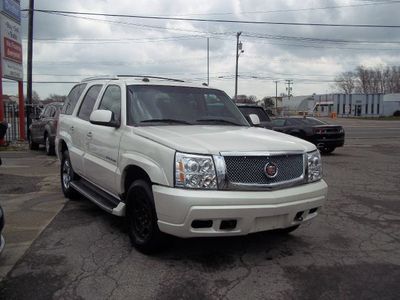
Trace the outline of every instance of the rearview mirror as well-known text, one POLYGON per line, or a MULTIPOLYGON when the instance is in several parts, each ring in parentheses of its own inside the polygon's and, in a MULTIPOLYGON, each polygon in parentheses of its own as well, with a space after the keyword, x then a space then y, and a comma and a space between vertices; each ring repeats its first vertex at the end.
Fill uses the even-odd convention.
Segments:
POLYGON ((108 110, 96 110, 91 113, 90 117, 90 121, 92 124, 105 126, 112 127, 118 127, 120 126, 119 122, 115 121, 113 112, 108 110))
POLYGON ((250 114, 248 115, 250 120, 252 124, 253 125, 255 126, 260 125, 260 120, 258 116, 259 115, 254 114, 250 114))

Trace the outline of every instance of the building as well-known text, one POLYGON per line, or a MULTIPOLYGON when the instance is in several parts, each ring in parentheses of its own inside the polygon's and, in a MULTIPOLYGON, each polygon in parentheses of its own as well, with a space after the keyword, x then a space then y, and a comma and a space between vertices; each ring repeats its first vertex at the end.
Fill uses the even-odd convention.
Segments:
POLYGON ((309 96, 305 96, 291 97, 291 100, 284 98, 283 102, 285 114, 297 114, 305 112, 310 115, 328 116, 335 112, 338 117, 368 117, 391 116, 397 111, 400 111, 400 94, 325 94, 317 95, 316 94, 309 96))

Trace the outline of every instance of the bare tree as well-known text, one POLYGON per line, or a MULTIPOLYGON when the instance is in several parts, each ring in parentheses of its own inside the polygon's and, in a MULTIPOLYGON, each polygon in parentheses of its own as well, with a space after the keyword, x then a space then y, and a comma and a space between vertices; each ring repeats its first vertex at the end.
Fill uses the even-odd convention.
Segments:
POLYGON ((335 78, 335 88, 344 93, 350 93, 355 92, 364 94, 371 93, 400 93, 400 66, 367 68, 363 66, 358 66, 354 72, 344 72, 335 78))
POLYGON ((344 72, 335 78, 335 82, 336 88, 338 88, 340 92, 347 94, 353 93, 355 89, 356 79, 356 74, 353 72, 344 72))
POLYGON ((236 99, 235 100, 236 103, 244 103, 255 104, 257 100, 257 98, 256 96, 238 95, 236 99))
POLYGON ((261 101, 265 109, 270 109, 275 108, 275 101, 269 97, 263 97, 261 101))

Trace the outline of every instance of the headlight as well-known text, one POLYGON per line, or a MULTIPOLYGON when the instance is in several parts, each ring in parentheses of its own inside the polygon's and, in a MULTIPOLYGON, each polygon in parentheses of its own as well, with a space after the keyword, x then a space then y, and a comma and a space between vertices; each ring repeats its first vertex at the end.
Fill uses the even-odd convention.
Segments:
POLYGON ((181 153, 177 152, 175 158, 175 186, 180 187, 198 189, 217 189, 217 182, 215 168, 212 156, 200 155, 196 155, 181 153))
POLYGON ((308 182, 313 182, 321 179, 322 177, 322 165, 320 153, 318 150, 306 154, 308 155, 307 156, 308 160, 308 182))

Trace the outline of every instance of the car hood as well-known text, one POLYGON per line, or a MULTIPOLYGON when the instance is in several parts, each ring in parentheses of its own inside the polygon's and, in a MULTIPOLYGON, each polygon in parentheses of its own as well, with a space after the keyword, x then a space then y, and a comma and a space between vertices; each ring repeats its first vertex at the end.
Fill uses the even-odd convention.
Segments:
POLYGON ((233 151, 238 152, 261 151, 311 151, 317 149, 314 145, 306 141, 284 134, 261 128, 240 126, 192 125, 183 125, 179 126, 157 126, 135 127, 132 129, 134 133, 176 150, 190 153, 213 154, 217 155, 221 152, 228 152, 233 151))

